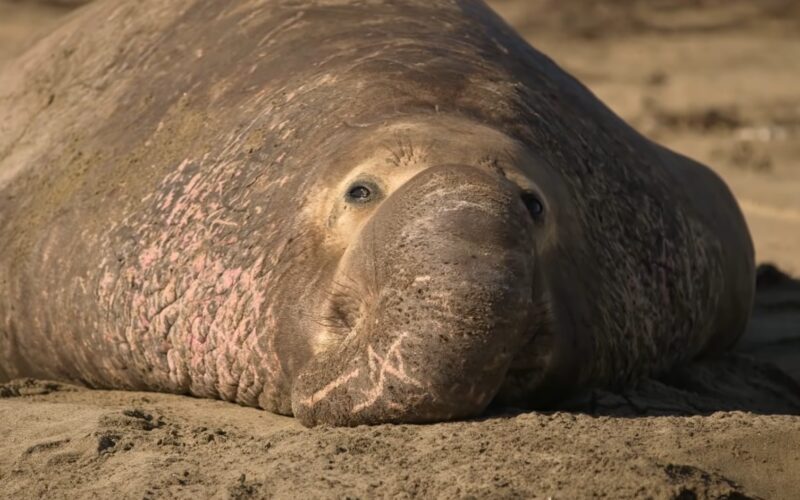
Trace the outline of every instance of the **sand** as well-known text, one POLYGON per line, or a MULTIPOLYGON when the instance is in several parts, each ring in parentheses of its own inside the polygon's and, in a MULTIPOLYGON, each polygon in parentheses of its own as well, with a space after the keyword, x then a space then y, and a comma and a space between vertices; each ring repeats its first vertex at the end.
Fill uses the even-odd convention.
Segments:
MULTIPOLYGON (((800 56, 800 4, 791 0, 606 0, 498 0, 491 3, 536 46, 582 80, 617 113, 651 137, 712 166, 729 183, 742 206, 755 240, 759 261, 777 265, 761 267, 755 316, 736 352, 718 359, 698 361, 661 380, 647 380, 622 392, 592 391, 564 404, 560 411, 533 413, 498 407, 481 419, 432 425, 304 429, 295 420, 227 403, 161 394, 90 390, 55 382, 26 380, 0 385, 0 498, 264 498, 370 498, 374 497, 513 498, 800 498, 800 282, 782 273, 800 276, 800 56)), ((69 11, 71 2, 0 1, 0 79, 3 61, 21 52, 69 11)))

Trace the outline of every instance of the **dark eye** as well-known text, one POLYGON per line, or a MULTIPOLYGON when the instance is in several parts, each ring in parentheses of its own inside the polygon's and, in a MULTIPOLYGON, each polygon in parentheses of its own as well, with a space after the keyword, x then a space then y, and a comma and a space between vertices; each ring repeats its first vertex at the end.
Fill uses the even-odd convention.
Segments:
POLYGON ((357 182, 350 186, 347 191, 346 196, 347 201, 353 203, 365 203, 371 201, 377 197, 378 193, 378 188, 372 184, 367 182, 357 182))
POLYGON ((530 192, 523 192, 521 195, 522 200, 526 207, 528 211, 535 220, 541 217, 544 211, 544 207, 542 203, 536 195, 530 192))

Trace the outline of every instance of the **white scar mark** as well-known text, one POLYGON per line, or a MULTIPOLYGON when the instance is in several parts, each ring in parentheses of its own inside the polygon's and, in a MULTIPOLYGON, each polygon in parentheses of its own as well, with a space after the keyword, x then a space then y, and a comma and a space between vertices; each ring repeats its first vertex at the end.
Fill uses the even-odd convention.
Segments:
POLYGON ((238 224, 234 222, 228 221, 222 219, 218 219, 211 222, 212 225, 221 225, 234 227, 238 227, 238 224))
MULTIPOLYGON (((353 407, 352 411, 353 415, 373 405, 384 392, 387 373, 394 376, 403 383, 419 388, 423 387, 421 383, 409 375, 405 371, 404 362, 399 348, 402 341, 408 336, 408 332, 404 332, 391 346, 388 350, 385 357, 382 357, 373 350, 372 346, 368 346, 368 358, 370 373, 370 377, 373 382, 373 387, 365 393, 366 399, 361 403, 353 407), (396 366, 392 365, 393 357, 396 362, 396 366)), ((395 403, 392 407, 399 407, 395 403)))
POLYGON ((431 280, 431 276, 429 275, 426 275, 422 276, 418 276, 414 279, 414 283, 427 282, 431 280))
POLYGON ((321 389, 314 393, 308 398, 300 402, 305 406, 312 406, 324 399, 335 389, 347 383, 354 378, 358 376, 360 370, 357 368, 352 371, 339 377, 331 382, 321 389))

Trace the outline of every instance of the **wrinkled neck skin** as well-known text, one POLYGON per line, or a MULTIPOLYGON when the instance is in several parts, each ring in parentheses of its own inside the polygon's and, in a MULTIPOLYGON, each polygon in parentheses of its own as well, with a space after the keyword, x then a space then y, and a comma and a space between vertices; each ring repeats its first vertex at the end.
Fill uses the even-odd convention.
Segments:
MULTIPOLYGON (((380 422, 426 422, 477 415, 498 395, 512 399, 531 395, 552 373, 560 353, 569 343, 569 335, 561 334, 558 341, 551 333, 554 319, 549 270, 540 264, 558 247, 559 231, 569 231, 555 222, 569 211, 564 192, 552 172, 522 145, 495 130, 460 118, 432 115, 344 131, 330 142, 337 150, 313 191, 317 194, 303 210, 301 224, 315 227, 305 233, 321 267, 310 281, 294 283, 304 315, 286 310, 291 327, 280 328, 280 334, 308 339, 308 349, 294 351, 311 357, 291 362, 291 409, 304 424, 353 425, 380 422), (365 203, 350 203, 346 196, 351 185, 368 185, 375 198, 365 203), (535 218, 526 208, 522 194, 535 195, 545 212, 535 218), (506 380, 510 369, 516 375, 506 380)), ((284 402, 265 406, 286 407, 284 402)))

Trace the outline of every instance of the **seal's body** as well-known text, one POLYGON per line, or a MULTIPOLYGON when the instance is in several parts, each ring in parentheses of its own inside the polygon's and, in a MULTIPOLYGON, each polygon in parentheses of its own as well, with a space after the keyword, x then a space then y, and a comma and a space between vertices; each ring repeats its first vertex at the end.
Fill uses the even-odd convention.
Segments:
POLYGON ((494 399, 534 407, 584 386, 617 384, 732 345, 746 326, 753 295, 753 248, 743 218, 726 186, 708 169, 644 139, 611 113, 590 92, 522 40, 479 0, 155 1, 93 3, 3 71, 0 83, 0 379, 27 376, 79 380, 91 386, 165 391, 225 399, 299 417, 305 425, 432 421, 475 415, 494 399))

